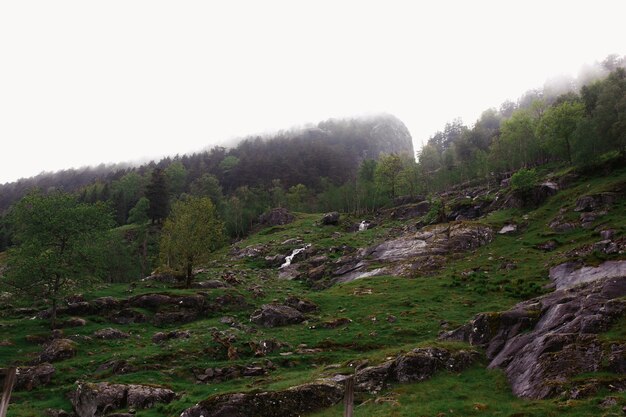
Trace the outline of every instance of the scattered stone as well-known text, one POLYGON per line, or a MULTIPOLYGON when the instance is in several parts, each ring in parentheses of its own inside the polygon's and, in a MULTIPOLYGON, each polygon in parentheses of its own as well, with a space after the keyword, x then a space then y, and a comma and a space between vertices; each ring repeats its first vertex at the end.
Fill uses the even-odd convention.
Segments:
POLYGON ((64 410, 60 409, 53 409, 49 408, 45 410, 44 411, 44 415, 47 417, 72 417, 69 413, 64 410))
POLYGON ((285 299, 284 304, 297 310, 303 313, 309 313, 314 312, 319 310, 319 308, 316 304, 311 301, 306 299, 302 299, 294 296, 290 296, 285 299))
POLYGON ((177 396, 174 392, 168 389, 155 386, 115 384, 103 382, 101 383, 79 383, 71 399, 74 411, 80 417, 93 417, 106 415, 112 411, 130 407, 138 409, 150 408, 159 403, 169 403, 177 396))
POLYGON ((536 247, 538 249, 547 252, 553 251, 558 247, 558 243, 554 240, 550 240, 543 243, 538 244, 536 247))
POLYGON ((292 280, 297 279, 303 274, 298 270, 299 264, 291 264, 289 265, 281 268, 279 272, 278 278, 282 280, 292 280))
POLYGON ((76 355, 76 343, 71 340, 62 338, 52 340, 44 349, 44 350, 40 355, 38 359, 38 363, 49 362, 55 362, 71 358, 76 355))
POLYGON ((609 408, 617 405, 618 403, 618 399, 617 397, 609 396, 607 397, 605 397, 600 404, 600 407, 603 408, 609 408))
POLYGON ((65 328, 70 327, 80 327, 84 326, 88 323, 85 319, 77 317, 73 317, 71 318, 66 320, 61 323, 61 326, 65 328))
POLYGON ((454 352, 445 349, 428 347, 429 348, 418 348, 379 365, 366 367, 356 372, 356 386, 357 390, 375 394, 381 391, 384 387, 393 382, 410 383, 423 381, 433 376, 437 371, 446 370, 453 372, 459 372, 468 367, 481 356, 474 350, 468 351, 462 350, 454 352))
POLYGON ((301 312, 287 305, 267 304, 252 313, 250 319, 253 323, 267 327, 275 327, 301 323, 305 318, 301 312))
POLYGON ((100 339, 110 340, 115 339, 122 339, 129 338, 130 334, 127 333, 114 328, 106 328, 96 331, 93 335, 93 337, 100 339))
POLYGON ((291 223, 295 220, 295 216, 288 211, 287 209, 283 208, 275 208, 271 210, 262 214, 259 218, 259 223, 263 225, 270 226, 284 225, 291 223))
POLYGON ((616 200, 616 195, 613 193, 607 192, 605 193, 590 195, 582 196, 577 200, 575 209, 574 210, 578 212, 589 212, 594 210, 612 205, 616 200))
POLYGON ((155 343, 160 343, 169 340, 173 339, 190 338, 192 334, 188 331, 174 330, 167 332, 158 332, 153 335, 152 340, 155 343))
POLYGON ((112 313, 109 317, 110 321, 116 324, 123 324, 121 325, 136 323, 143 323, 147 322, 147 318, 144 314, 129 308, 126 308, 119 311, 112 313))
POLYGON ((212 289, 223 288, 227 288, 228 286, 227 284, 219 280, 209 280, 205 281, 195 282, 192 286, 195 288, 212 289))
POLYGON ((608 230, 604 230, 600 231, 600 235, 602 240, 609 240, 613 239, 615 231, 612 229, 606 229, 608 230))
POLYGON ((321 327, 329 329, 333 329, 344 325, 350 324, 352 321, 351 319, 343 317, 339 318, 337 318, 327 321, 326 321, 321 324, 321 327))
POLYGON ((142 279, 143 282, 149 281, 153 281, 168 284, 176 284, 184 278, 182 277, 178 277, 170 273, 153 273, 153 274, 142 279))
POLYGON ((206 369, 196 375, 196 379, 201 382, 206 383, 221 382, 242 377, 251 377, 267 375, 269 371, 275 369, 274 364, 270 361, 266 361, 265 365, 256 364, 256 363, 248 365, 235 365, 219 368, 220 367, 206 369))
POLYGON ((50 381, 55 372, 55 368, 49 363, 42 363, 38 365, 26 367, 17 367, 15 390, 25 390, 29 391, 40 386, 47 385, 50 381))
POLYGON ((189 310, 180 310, 182 311, 162 312, 156 313, 152 321, 155 326, 160 327, 168 325, 177 324, 182 324, 191 322, 197 320, 199 314, 195 311, 189 310))
POLYGON ((618 252, 618 245, 610 240, 604 240, 602 241, 596 242, 593 246, 593 250, 607 254, 613 254, 618 252))
POLYGON ((135 366, 123 359, 119 360, 110 360, 99 365, 96 371, 101 372, 105 371, 109 371, 110 374, 115 375, 125 374, 134 372, 137 370, 135 366))
POLYGON ((321 220, 321 224, 324 225, 335 225, 339 224, 340 216, 339 212, 333 211, 335 212, 331 212, 324 214, 321 220))
POLYGON ((286 256, 282 254, 277 254, 275 255, 267 256, 264 258, 268 266, 273 267, 278 267, 282 265, 285 261, 286 260, 286 256))
POLYGON ((5 339, 1 340, 0 341, 0 347, 5 347, 14 346, 14 344, 11 340, 5 339))
POLYGON ((387 319, 387 322, 391 323, 395 323, 397 321, 397 317, 393 315, 388 315, 386 321, 387 319))
POLYGON ((247 417, 251 416, 260 417, 296 417, 329 407, 340 402, 343 397, 343 388, 341 384, 328 380, 323 380, 317 382, 293 387, 280 391, 223 394, 215 395, 184 411, 179 417, 247 417))
POLYGON ((554 219, 549 225, 550 228, 555 231, 560 233, 564 233, 575 229, 576 227, 573 223, 569 222, 565 222, 560 219, 554 219))
POLYGON ((277 351, 284 347, 288 347, 288 344, 279 341, 275 339, 268 339, 264 340, 261 340, 257 342, 253 341, 249 341, 249 345, 255 356, 260 357, 265 356, 269 354, 277 351))
POLYGON ((508 224, 504 226, 503 226, 498 233, 501 234, 509 234, 517 232, 518 228, 519 227, 515 224, 508 224))

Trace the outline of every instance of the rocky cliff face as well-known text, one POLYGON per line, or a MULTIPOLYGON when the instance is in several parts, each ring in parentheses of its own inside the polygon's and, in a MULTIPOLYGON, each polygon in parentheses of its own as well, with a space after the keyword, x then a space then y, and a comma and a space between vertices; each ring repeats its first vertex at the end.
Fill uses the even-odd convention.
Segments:
MULTIPOLYGON (((598 276, 595 280, 573 287, 566 287, 544 296, 520 303, 506 312, 480 314, 467 324, 456 330, 443 334, 441 338, 445 340, 458 340, 484 347, 492 368, 501 368, 506 372, 514 394, 519 396, 540 399, 562 394, 573 399, 581 397, 581 386, 586 390, 598 390, 593 381, 572 378, 585 373, 603 371, 623 374, 626 344, 604 343, 597 334, 607 331, 611 324, 626 314, 626 277, 598 276)), ((609 381, 609 389, 623 390, 625 383, 619 376, 615 381, 609 381)))

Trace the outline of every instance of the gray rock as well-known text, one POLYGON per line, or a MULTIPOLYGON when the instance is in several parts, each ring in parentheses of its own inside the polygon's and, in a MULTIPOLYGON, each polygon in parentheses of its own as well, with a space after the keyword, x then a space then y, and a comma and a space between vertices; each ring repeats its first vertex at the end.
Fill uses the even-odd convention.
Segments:
POLYGON ((96 331, 93 335, 94 338, 109 340, 114 339, 122 339, 129 338, 130 334, 127 333, 114 328, 107 328, 96 331))
POLYGON ((69 339, 61 338, 52 340, 45 348, 43 352, 39 355, 38 361, 39 363, 48 362, 55 362, 71 358, 76 355, 76 343, 69 339))
POLYGON ((311 301, 306 299, 302 299, 294 296, 290 296, 285 299, 284 304, 297 310, 303 313, 309 313, 314 312, 319 310, 319 308, 316 304, 311 301))
POLYGON ((316 382, 293 387, 280 391, 222 394, 212 396, 196 405, 183 411, 180 417, 247 417, 251 416, 260 417, 298 417, 336 404, 343 399, 343 386, 330 380, 323 380, 316 382))
POLYGON ((565 287, 552 293, 518 304, 511 310, 501 313, 481 314, 469 323, 456 330, 440 335, 443 340, 462 340, 485 348, 490 368, 503 368, 508 377, 514 394, 521 397, 544 398, 559 394, 575 375, 599 371, 604 362, 610 362, 610 358, 606 358, 602 346, 596 335, 609 329, 612 324, 626 313, 626 301, 620 298, 626 295, 626 274, 613 278, 601 278, 573 287, 565 287))
POLYGON ((161 342, 173 339, 190 338, 192 334, 188 331, 174 330, 167 332, 158 332, 153 335, 152 340, 155 343, 161 343, 161 342))
POLYGON ((38 365, 26 367, 17 367, 15 390, 27 390, 29 391, 39 386, 47 385, 50 381, 55 372, 55 368, 49 363, 43 363, 38 365))
POLYGON ((299 311, 287 305, 268 304, 263 306, 251 314, 250 320, 254 323, 266 327, 276 327, 299 323, 305 320, 304 315, 299 311))
POLYGON ((339 222, 340 218, 340 214, 337 212, 331 212, 324 214, 321 220, 321 224, 324 225, 337 225, 339 222))
POLYGON ((508 224, 504 226, 503 226, 498 233, 501 234, 509 234, 517 232, 518 228, 519 227, 515 224, 508 224))
POLYGON ((263 214, 259 217, 259 223, 263 225, 270 226, 284 225, 291 223, 295 220, 295 216, 288 211, 287 209, 283 208, 275 208, 263 214))
POLYGON ((578 212, 588 212, 593 211, 597 209, 610 206, 615 203, 617 197, 614 193, 606 192, 599 194, 582 196, 577 200, 575 209, 574 210, 578 212))
POLYGON ((80 417, 90 417, 103 416, 114 410, 130 407, 137 409, 151 408, 158 403, 169 403, 176 397, 175 393, 169 389, 158 387, 139 385, 112 384, 112 383, 103 382, 101 383, 79 383, 71 399, 74 411, 80 417))
POLYGON ((596 267, 580 267, 580 264, 572 262, 561 264, 550 269, 549 274, 550 279, 556 284, 556 289, 559 290, 573 287, 579 284, 609 278, 613 278, 626 276, 626 261, 608 261, 596 267))

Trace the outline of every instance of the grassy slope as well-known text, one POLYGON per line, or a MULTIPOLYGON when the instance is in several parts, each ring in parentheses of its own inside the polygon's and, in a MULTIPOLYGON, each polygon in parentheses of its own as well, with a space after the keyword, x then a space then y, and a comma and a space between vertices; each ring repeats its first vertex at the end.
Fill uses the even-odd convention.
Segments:
MULTIPOLYGON (((562 207, 573 209, 577 196, 611 190, 626 184, 626 170, 622 169, 609 177, 581 181, 550 199, 545 205, 534 211, 507 210, 494 213, 481 221, 497 228, 512 219, 525 227, 516 235, 497 236, 493 243, 450 262, 436 275, 409 278, 378 277, 335 286, 324 291, 313 291, 300 281, 277 281, 275 269, 260 268, 257 262, 231 260, 226 251, 217 254, 204 278, 219 278, 225 270, 235 272, 243 283, 230 290, 207 290, 214 296, 232 291, 244 295, 252 307, 240 311, 229 311, 185 325, 156 328, 151 325, 112 326, 132 333, 132 339, 117 341, 79 340, 79 353, 76 358, 55 364, 57 371, 52 385, 29 392, 16 392, 8 415, 13 417, 40 416, 46 407, 71 409, 66 396, 76 380, 144 383, 165 385, 182 394, 181 398, 169 404, 138 412, 138 417, 175 416, 185 408, 214 393, 256 389, 279 389, 350 369, 352 362, 367 359, 374 363, 394 354, 421 345, 432 345, 445 322, 450 329, 463 323, 478 312, 503 310, 541 291, 541 287, 548 283, 547 274, 549 267, 566 260, 568 251, 600 240, 597 232, 579 230, 557 235, 547 227, 562 207), (238 331, 218 322, 220 317, 229 314, 245 325, 254 307, 275 300, 282 300, 289 294, 307 297, 319 305, 322 311, 303 324, 271 329, 260 328, 256 333, 238 331), (278 368, 265 377, 237 379, 221 383, 195 384, 193 370, 239 363, 243 364, 270 359, 278 368), (247 341, 274 338, 291 345, 265 358, 253 358, 247 341), (234 333, 241 360, 228 362, 225 350, 211 339, 214 328, 234 333), (125 359, 138 368, 137 372, 124 375, 110 375, 105 371, 95 372, 98 365, 112 359, 125 359), (184 329, 192 331, 192 338, 167 342, 157 346, 150 341, 152 334, 165 329, 184 329), (334 329, 323 329, 318 324, 338 317, 349 317, 353 323, 334 329), (557 251, 545 253, 534 248, 535 244, 555 239, 559 244, 557 251), (321 349, 319 353, 293 354, 299 344, 321 349), (265 295, 255 298, 250 290, 255 285, 262 286, 265 295), (501 269, 507 263, 517 264, 514 270, 501 269), (386 320, 391 314, 398 319, 394 322, 386 320)), ((477 366, 459 375, 443 373, 424 383, 393 386, 378 398, 363 397, 355 412, 357 416, 541 416, 560 415, 577 416, 600 415, 626 406, 626 399, 612 409, 602 410, 597 405, 605 393, 580 401, 528 401, 513 397, 502 372, 485 370, 483 366, 477 366)), ((238 245, 266 244, 275 252, 287 253, 291 248, 279 244, 288 238, 298 237, 319 247, 347 245, 361 247, 396 235, 402 224, 387 221, 363 233, 348 233, 337 227, 320 227, 316 223, 320 215, 301 215, 294 224, 261 231, 238 245)), ((46 322, 13 317, 1 317, 1 339, 9 339, 15 345, 0 347, 0 365, 29 359, 41 349, 25 339, 26 334, 46 334, 46 322)), ((626 229, 626 201, 622 198, 607 215, 597 220, 595 224, 615 228, 621 236, 626 229)), ((98 317, 86 317, 89 323, 86 327, 65 330, 68 335, 88 335, 111 324, 98 317)), ((127 297, 130 293, 127 285, 118 284, 100 288, 88 297, 108 295, 127 297)), ((622 320, 604 337, 623 341, 626 334, 626 320, 622 320)), ((131 294, 165 290, 165 286, 148 288, 138 285, 131 294)), ((316 414, 321 417, 341 415, 341 406, 316 414)), ((600 261, 601 257, 593 254, 587 261, 600 261)))

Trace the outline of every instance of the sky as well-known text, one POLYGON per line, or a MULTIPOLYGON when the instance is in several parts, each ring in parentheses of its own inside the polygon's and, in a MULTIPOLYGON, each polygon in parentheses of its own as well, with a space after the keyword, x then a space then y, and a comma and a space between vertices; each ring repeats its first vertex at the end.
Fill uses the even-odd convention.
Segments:
POLYGON ((249 134, 261 134, 328 119, 384 112, 400 117, 411 132, 416 150, 447 122, 459 117, 470 125, 489 107, 498 107, 505 99, 515 100, 529 89, 541 87, 548 78, 564 75, 576 76, 583 65, 600 61, 612 53, 626 55, 626 27, 622 20, 626 7, 622 0, 571 1, 401 1, 389 0, 243 1, 75 0, 5 0, 0 6, 0 183, 67 168, 143 159, 198 151, 249 134))

